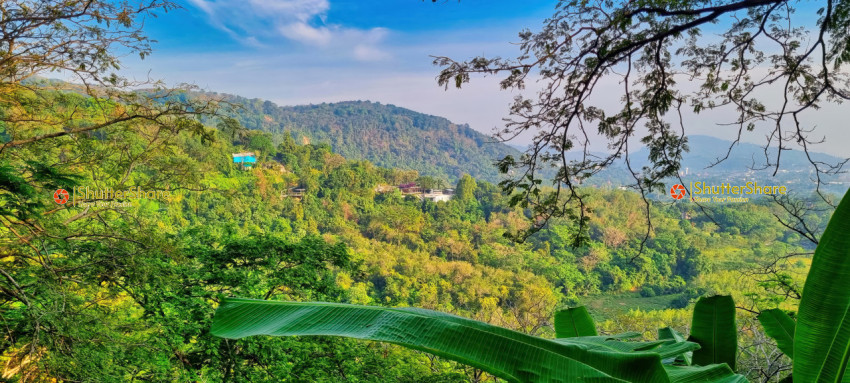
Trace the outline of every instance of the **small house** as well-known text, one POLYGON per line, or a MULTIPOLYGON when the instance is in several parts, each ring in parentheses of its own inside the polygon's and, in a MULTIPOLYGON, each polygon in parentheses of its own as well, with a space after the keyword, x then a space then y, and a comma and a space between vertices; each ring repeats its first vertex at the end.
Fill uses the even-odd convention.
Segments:
POLYGON ((444 194, 440 192, 435 192, 433 193, 427 193, 422 195, 421 198, 427 200, 434 202, 444 202, 449 201, 452 197, 452 195, 446 194, 444 194))
POLYGON ((415 183, 408 183, 400 185, 398 187, 402 193, 403 194, 415 194, 422 193, 422 188, 421 188, 415 183))
POLYGON ((233 162, 236 164, 240 164, 243 168, 249 169, 253 167, 256 162, 256 155, 252 152, 244 152, 242 153, 236 153, 232 154, 233 158, 233 162))
POLYGON ((282 197, 289 197, 294 198, 299 200, 302 199, 306 191, 306 188, 302 187, 294 187, 286 190, 287 191, 282 192, 282 197))

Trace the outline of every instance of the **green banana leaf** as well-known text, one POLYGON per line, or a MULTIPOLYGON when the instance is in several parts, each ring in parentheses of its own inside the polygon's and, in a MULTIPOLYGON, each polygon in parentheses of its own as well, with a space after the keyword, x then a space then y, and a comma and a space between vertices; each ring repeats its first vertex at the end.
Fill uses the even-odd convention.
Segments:
POLYGON ((672 342, 668 340, 662 340, 639 342, 629 342, 606 336, 590 336, 586 337, 562 338, 553 340, 562 344, 568 344, 585 345, 592 349, 596 349, 628 353, 629 352, 651 352, 657 354, 663 359, 671 358, 679 355, 683 353, 699 349, 699 345, 695 343, 686 341, 672 342))
POLYGON ((744 383, 749 382, 742 375, 734 374, 732 370, 725 364, 714 364, 707 366, 665 366, 668 376, 672 382, 681 383, 711 382, 716 383, 720 382, 725 383, 744 383))
POLYGON ((811 267, 805 283, 799 308, 794 343, 793 377, 796 382, 850 382, 850 373, 847 368, 850 357, 850 288, 848 284, 850 280, 850 192, 848 192, 834 212, 813 256, 811 267))
POLYGON ((554 325, 557 338, 565 338, 587 336, 594 336, 598 335, 594 322, 584 306, 583 306, 556 311, 554 318, 554 325))
POLYGON ((786 313, 779 309, 772 309, 763 311, 757 316, 764 329, 766 334, 775 340, 779 349, 789 357, 793 359, 793 348, 795 328, 796 324, 792 318, 786 313))
POLYGON ((693 352, 693 361, 695 365, 705 366, 714 364, 725 363, 734 371, 736 367, 737 345, 737 329, 735 321, 735 305, 731 296, 718 296, 700 298, 694 308, 691 332, 688 340, 699 344, 701 348, 693 352))
MULTIPOLYGON (((620 352, 608 342, 624 343, 612 337, 589 337, 549 340, 448 314, 413 308, 391 308, 330 303, 278 302, 242 299, 226 299, 218 309, 213 321, 212 335, 235 339, 256 335, 288 336, 293 335, 329 335, 388 342, 427 352, 479 368, 511 382, 646 382, 737 381, 737 376, 725 366, 715 366, 704 370, 676 370, 672 372, 679 380, 671 380, 659 354, 651 351, 620 352), (699 381, 700 377, 714 379, 699 381)), ((663 348, 664 343, 643 342, 635 348, 663 348)), ((695 346, 676 346, 689 349, 695 346)))
MULTIPOLYGON (((676 343, 685 342, 684 336, 674 329, 670 327, 666 327, 658 330, 658 339, 676 343)), ((692 360, 693 352, 689 351, 675 356, 674 360, 666 361, 662 361, 666 364, 674 363, 688 365, 688 366, 692 364, 692 360)))

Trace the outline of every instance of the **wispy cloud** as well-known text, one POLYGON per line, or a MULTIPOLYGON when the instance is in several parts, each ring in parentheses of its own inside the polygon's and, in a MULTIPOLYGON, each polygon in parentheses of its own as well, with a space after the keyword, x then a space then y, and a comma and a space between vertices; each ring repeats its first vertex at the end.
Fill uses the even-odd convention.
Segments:
POLYGON ((292 41, 313 49, 331 50, 346 53, 352 58, 359 61, 375 61, 388 59, 392 56, 380 46, 388 32, 385 28, 360 29, 332 23, 327 20, 327 14, 331 6, 329 0, 246 0, 242 1, 220 0, 188 0, 197 8, 206 14, 211 25, 226 32, 235 39, 245 45, 260 48, 266 48, 279 45, 282 40, 292 41))
POLYGON ((279 30, 282 35, 292 40, 307 44, 312 44, 321 46, 325 46, 331 43, 334 37, 330 29, 326 27, 313 27, 303 22, 299 22, 280 26, 279 30))

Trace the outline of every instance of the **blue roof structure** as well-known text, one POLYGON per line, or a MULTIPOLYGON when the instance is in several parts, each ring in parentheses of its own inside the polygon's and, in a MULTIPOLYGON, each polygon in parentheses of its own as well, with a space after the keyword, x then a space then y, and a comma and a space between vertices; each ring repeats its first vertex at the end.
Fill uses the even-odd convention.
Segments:
POLYGON ((244 166, 249 167, 256 163, 256 158, 254 153, 248 153, 235 153, 231 156, 233 156, 233 162, 238 164, 242 164, 244 166))
POLYGON ((255 163, 257 159, 253 156, 240 156, 238 157, 234 157, 234 163, 255 163))

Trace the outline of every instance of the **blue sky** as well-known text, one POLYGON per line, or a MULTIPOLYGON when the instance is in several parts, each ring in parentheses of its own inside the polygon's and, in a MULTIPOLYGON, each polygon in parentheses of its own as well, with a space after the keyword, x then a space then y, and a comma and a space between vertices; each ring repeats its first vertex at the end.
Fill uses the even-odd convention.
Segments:
MULTIPOLYGON (((478 78, 461 90, 439 88, 434 80, 440 69, 431 64, 431 55, 443 55, 462 60, 479 55, 516 57, 518 32, 526 28, 536 30, 553 11, 557 0, 440 0, 436 2, 416 0, 376 1, 324 0, 178 0, 183 8, 146 21, 145 30, 157 42, 153 56, 141 61, 134 57, 126 57, 124 74, 131 77, 161 79, 170 84, 191 83, 207 90, 271 100, 281 105, 286 105, 355 100, 368 100, 397 105, 422 112, 446 117, 457 123, 468 123, 475 129, 488 133, 501 126, 515 92, 499 90, 498 78, 478 78)), ((814 119, 827 136, 829 142, 816 150, 846 157, 850 155, 844 142, 850 139, 845 126, 834 126, 843 109, 825 108, 814 119)), ((719 128, 709 113, 689 121, 690 134, 705 134, 728 139, 732 133, 719 128)), ((759 135, 744 140, 761 143, 759 135)), ((538 87, 531 83, 525 92, 533 92, 538 87)), ((619 88, 612 79, 611 92, 619 88)))
POLYGON ((411 0, 397 0, 392 2, 324 0, 179 0, 183 8, 150 20, 146 26, 146 31, 160 42, 157 49, 165 53, 180 51, 229 51, 264 45, 268 48, 297 49, 302 45, 327 43, 320 38, 310 38, 324 34, 338 38, 346 32, 358 31, 367 33, 375 28, 389 31, 390 43, 433 41, 437 38, 446 37, 454 31, 467 32, 485 37, 495 31, 500 31, 514 37, 520 28, 540 23, 543 18, 551 14, 557 1, 530 0, 522 2, 502 0, 472 0, 456 1, 442 0, 438 2, 411 0))
POLYGON ((434 81, 439 69, 431 64, 431 54, 463 59, 479 55, 515 56, 518 32, 525 28, 536 28, 553 11, 557 1, 473 0, 432 2, 428 0, 365 1, 315 0, 179 0, 183 8, 146 21, 145 30, 157 42, 153 55, 142 61, 129 56, 125 60, 125 73, 131 77, 161 79, 170 84, 191 83, 208 90, 266 99, 283 105, 328 102, 357 99, 390 103, 430 114, 440 115, 488 133, 500 124, 514 95, 499 91, 496 78, 477 81, 462 91, 441 89, 434 81))
MULTIPOLYGON (((478 54, 512 54, 516 52, 509 43, 517 40, 517 33, 523 28, 539 25, 554 9, 555 1, 524 1, 489 0, 440 1, 398 0, 393 2, 320 0, 179 0, 183 8, 147 21, 145 31, 158 42, 155 47, 157 56, 180 57, 217 54, 223 59, 242 54, 241 60, 260 59, 286 65, 306 64, 327 68, 376 67, 398 72, 427 70, 436 73, 429 56, 465 52, 467 56, 478 54)), ((185 61, 185 68, 208 65, 213 63, 185 61)), ((159 68, 153 64, 153 69, 162 69, 166 75, 169 68, 159 68)))

